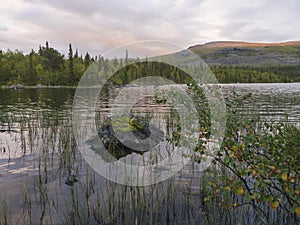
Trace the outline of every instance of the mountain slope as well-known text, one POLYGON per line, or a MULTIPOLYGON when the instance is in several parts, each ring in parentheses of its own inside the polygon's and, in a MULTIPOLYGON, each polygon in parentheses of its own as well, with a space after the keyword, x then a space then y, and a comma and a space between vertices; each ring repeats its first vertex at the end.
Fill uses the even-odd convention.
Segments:
POLYGON ((300 41, 296 41, 277 43, 255 43, 245 42, 223 41, 219 41, 217 42, 212 42, 204 44, 197 45, 189 47, 189 49, 201 57, 207 64, 212 65, 228 65, 251 66, 278 65, 300 65, 300 41))

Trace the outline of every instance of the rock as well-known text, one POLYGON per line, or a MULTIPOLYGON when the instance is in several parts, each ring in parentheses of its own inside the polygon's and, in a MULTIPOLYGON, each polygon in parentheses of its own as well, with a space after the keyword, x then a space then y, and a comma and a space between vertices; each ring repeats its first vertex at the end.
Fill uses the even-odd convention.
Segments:
POLYGON ((24 89, 24 85, 20 84, 16 84, 18 85, 11 85, 10 88, 13 89, 24 89))
POLYGON ((88 140, 87 143, 88 144, 95 149, 99 148, 101 146, 97 146, 97 140, 94 139, 100 139, 100 140, 107 151, 117 160, 125 156, 134 152, 140 154, 148 151, 157 145, 164 140, 164 132, 152 124, 150 124, 148 120, 142 117, 131 115, 125 116, 111 117, 106 119, 106 120, 98 130, 98 136, 88 140))
POLYGON ((76 179, 76 175, 70 175, 67 179, 65 183, 65 184, 69 186, 73 186, 77 181, 78 183, 77 177, 76 179))

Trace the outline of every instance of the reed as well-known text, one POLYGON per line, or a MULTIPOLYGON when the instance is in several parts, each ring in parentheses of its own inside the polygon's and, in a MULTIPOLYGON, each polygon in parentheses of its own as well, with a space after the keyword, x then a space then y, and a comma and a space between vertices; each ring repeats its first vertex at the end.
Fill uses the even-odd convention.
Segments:
MULTIPOLYGON (((83 160, 76 146, 71 124, 71 111, 65 111, 63 116, 60 112, 45 111, 38 111, 7 113, 1 113, 1 118, 7 130, 16 130, 15 139, 25 163, 27 158, 34 159, 27 172, 28 176, 20 190, 20 198, 18 203, 12 202, 1 195, 0 210, 0 225, 13 224, 16 218, 11 212, 10 207, 20 207, 24 212, 17 215, 19 224, 107 224, 121 225, 132 224, 136 225, 173 224, 198 224, 203 225, 226 224, 290 224, 295 220, 283 210, 272 211, 266 203, 258 203, 257 207, 262 208, 263 212, 258 211, 255 207, 247 204, 238 194, 228 193, 212 190, 208 184, 215 181, 216 177, 212 176, 212 169, 217 173, 230 173, 218 164, 214 165, 206 172, 199 173, 190 169, 193 165, 187 165, 182 172, 164 182, 143 187, 133 187, 116 184, 106 180, 94 172, 83 160), (210 200, 211 191, 215 192, 210 200), (227 207, 231 204, 238 206, 227 207), (67 180, 72 181, 67 185, 67 180)), ((161 126, 170 137, 176 128, 176 112, 171 111, 171 116, 167 113, 160 118, 161 126)), ((255 117, 249 113, 245 112, 245 116, 253 120, 258 121, 257 128, 262 128, 263 124, 259 116, 255 117)), ((11 142, 6 143, 10 158, 14 150, 11 146, 11 142)), ((154 163, 160 160, 162 156, 153 154, 151 159, 154 163)), ((148 118, 157 117, 152 111, 142 115, 148 118)), ((223 181, 216 181, 221 185, 223 181)))

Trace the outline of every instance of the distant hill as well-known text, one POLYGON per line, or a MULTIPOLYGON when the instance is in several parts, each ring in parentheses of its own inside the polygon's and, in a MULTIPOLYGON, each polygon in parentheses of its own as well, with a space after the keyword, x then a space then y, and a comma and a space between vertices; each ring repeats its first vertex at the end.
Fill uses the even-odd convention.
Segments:
POLYGON ((215 42, 208 42, 210 43, 196 45, 189 47, 190 50, 197 54, 209 65, 227 65, 250 66, 268 66, 272 65, 293 66, 300 65, 300 41, 294 41, 278 43, 254 43, 246 42, 224 41, 219 41, 215 42))
POLYGON ((189 47, 193 50, 199 48, 221 48, 240 47, 261 47, 280 46, 300 46, 300 41, 281 42, 279 43, 256 43, 250 42, 232 41, 218 41, 214 42, 210 42, 189 47))

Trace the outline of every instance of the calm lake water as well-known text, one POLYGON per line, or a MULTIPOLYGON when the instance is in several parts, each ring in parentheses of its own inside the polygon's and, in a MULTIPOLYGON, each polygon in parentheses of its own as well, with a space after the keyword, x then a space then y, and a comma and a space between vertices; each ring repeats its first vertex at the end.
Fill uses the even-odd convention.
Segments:
MULTIPOLYGON (((52 124, 67 124, 71 119, 71 114, 75 89, 44 89, 0 90, 0 158, 7 158, 8 154, 7 150, 11 148, 11 157, 21 156, 17 153, 25 153, 21 148, 21 143, 18 137, 20 129, 26 130, 26 124, 20 123, 28 118, 40 128, 46 127, 52 124)), ((233 98, 234 91, 239 96, 244 94, 251 93, 251 97, 245 101, 245 105, 239 110, 246 114, 257 115, 260 119, 273 122, 280 121, 286 121, 298 124, 300 121, 300 83, 288 83, 286 84, 226 84, 221 86, 225 98, 233 98)), ((156 116, 162 115, 170 110, 169 107, 156 104, 153 98, 145 98, 137 103, 134 108, 133 112, 145 115, 148 113, 155 112, 156 116)), ((112 105, 107 102, 107 98, 113 98, 111 93, 104 97, 99 105, 100 117, 106 117, 111 111, 113 106, 115 110, 123 105, 112 105)), ((124 101, 124 105, 128 104, 124 101)))
MULTIPOLYGON (((116 187, 93 172, 93 179, 88 176, 87 167, 81 166, 82 160, 76 161, 81 155, 76 153, 66 154, 65 149, 75 149, 71 136, 71 123, 73 100, 75 89, 35 89, 13 90, 0 89, 0 183, 1 201, 7 198, 13 199, 24 198, 24 178, 29 186, 36 189, 36 183, 27 181, 31 176, 39 178, 46 176, 48 198, 53 200, 53 205, 63 207, 57 196, 62 196, 70 200, 71 205, 77 203, 69 196, 71 192, 65 184, 75 173, 77 177, 76 182, 80 183, 90 179, 91 184, 81 184, 89 191, 91 185, 106 183, 109 190, 106 195, 124 187, 116 187), (42 162, 37 160, 38 156, 46 152, 53 157, 42 162), (40 165, 48 165, 41 175, 40 165)), ((231 99, 234 93, 240 95, 252 93, 251 97, 247 100, 245 106, 239 110, 245 114, 260 116, 262 120, 271 122, 282 121, 300 124, 300 83, 292 83, 288 84, 232 84, 220 85, 225 98, 231 99)), ((125 218, 118 220, 118 224, 139 224, 136 218, 142 221, 150 218, 148 214, 154 213, 151 218, 161 224, 184 224, 179 222, 185 220, 189 224, 207 224, 195 207, 199 200, 195 200, 190 204, 191 199, 182 197, 182 193, 186 191, 185 183, 190 182, 189 190, 196 190, 201 178, 194 175, 189 171, 193 170, 191 164, 173 178, 182 184, 181 188, 171 191, 173 194, 172 207, 162 210, 162 215, 158 218, 153 216, 156 212, 132 212, 129 221, 125 218), (167 220, 161 219, 168 216, 167 220), (180 194, 175 194, 179 190, 180 194)), ((152 97, 141 99, 134 107, 133 112, 143 115, 150 114, 165 119, 164 122, 169 121, 166 117, 170 112, 170 107, 166 105, 157 105, 152 97)), ((49 206, 44 206, 44 210, 39 211, 41 207, 35 206, 42 215, 30 218, 34 221, 39 221, 41 225, 51 221, 57 221, 53 224, 62 224, 78 216, 74 211, 70 218, 68 209, 51 211, 49 206), (60 217, 64 217, 63 223, 60 217)), ((20 205, 11 204, 7 210, 15 222, 22 217, 25 225, 30 220, 28 215, 33 213, 21 211, 20 205)), ((104 96, 98 104, 98 115, 101 122, 111 111, 111 105, 106 102, 107 96, 104 96)), ((112 209, 104 205, 108 212, 101 211, 101 218, 95 217, 99 224, 116 224, 110 222, 109 210, 121 211, 126 209, 112 209)), ((88 199, 93 202, 97 198, 96 191, 92 188, 91 194, 88 199)), ((154 207, 163 207, 154 204, 157 193, 151 193, 151 200, 154 207)), ((168 130, 164 124, 158 125, 163 120, 158 120, 157 125, 168 134, 168 130)), ((170 190, 163 185, 159 190, 164 194, 170 190)), ((141 200, 143 207, 148 209, 146 203, 141 200)), ((231 217, 231 221, 239 222, 237 218, 231 217)), ((249 218, 246 224, 250 224, 254 221, 249 218)), ((115 93, 105 93, 111 98, 115 93)), ((145 189, 142 194, 148 193, 150 189, 145 189)), ((119 105, 113 105, 114 109, 123 106, 119 105)), ((36 201, 41 201, 41 196, 36 201)))

